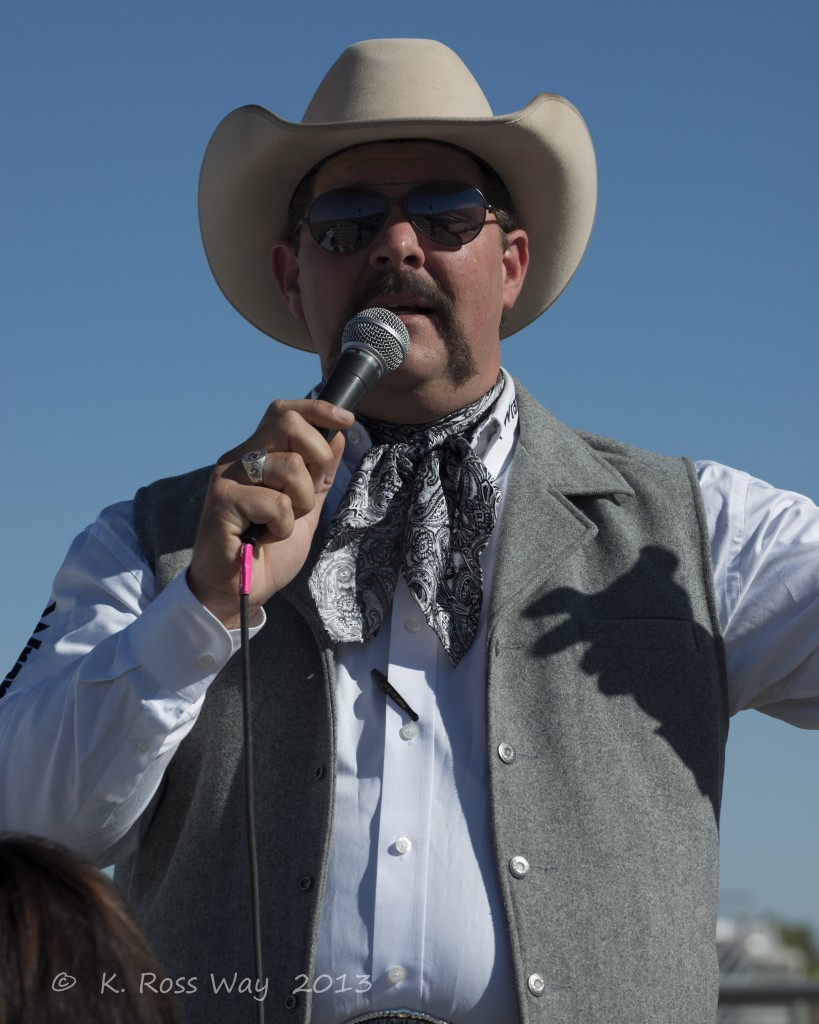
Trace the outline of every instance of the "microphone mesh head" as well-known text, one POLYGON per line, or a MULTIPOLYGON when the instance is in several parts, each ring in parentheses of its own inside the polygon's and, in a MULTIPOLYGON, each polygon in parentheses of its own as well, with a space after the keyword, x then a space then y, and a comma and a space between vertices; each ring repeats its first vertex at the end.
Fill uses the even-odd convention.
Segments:
POLYGON ((344 329, 342 337, 342 351, 351 348, 365 348, 370 350, 384 362, 384 373, 392 372, 401 364, 407 353, 409 346, 409 335, 406 327, 399 317, 389 310, 379 307, 365 309, 349 320, 344 329))

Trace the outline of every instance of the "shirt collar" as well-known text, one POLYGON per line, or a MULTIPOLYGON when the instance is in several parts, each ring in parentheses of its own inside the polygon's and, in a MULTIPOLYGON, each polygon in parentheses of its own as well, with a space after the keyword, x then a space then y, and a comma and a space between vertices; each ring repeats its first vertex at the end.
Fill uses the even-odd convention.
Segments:
MULTIPOLYGON (((501 369, 504 380, 504 387, 489 415, 476 432, 472 445, 474 450, 484 462, 494 447, 508 440, 516 430, 518 415, 515 387, 512 377, 505 370, 501 369)), ((372 442, 364 424, 357 420, 346 432, 346 445, 343 461, 347 463, 359 461, 363 454, 372 447, 372 442)), ((311 393, 311 397, 318 397, 319 385, 311 393)))

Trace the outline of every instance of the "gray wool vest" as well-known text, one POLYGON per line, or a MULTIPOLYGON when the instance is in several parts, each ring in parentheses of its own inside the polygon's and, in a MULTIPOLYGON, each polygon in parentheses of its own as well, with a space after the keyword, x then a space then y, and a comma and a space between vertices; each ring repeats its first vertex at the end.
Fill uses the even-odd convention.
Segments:
MULTIPOLYGON (((709 545, 698 484, 691 464, 575 432, 559 423, 519 385, 520 437, 508 486, 489 607, 486 661, 488 787, 496 860, 519 999, 504 1024, 714 1024, 719 980, 715 952, 719 808, 728 720, 724 660, 713 595, 709 545), (509 869, 515 857, 525 857, 531 868, 520 878, 509 869)), ((115 873, 171 978, 187 979, 181 1007, 194 1024, 253 1021, 252 995, 238 988, 253 973, 244 809, 239 658, 234 658, 212 684, 195 726, 171 762, 138 852, 115 873), (213 985, 235 978, 232 994, 213 985)), ((298 578, 267 604, 268 623, 252 642, 258 830, 267 1024, 308 1024, 310 993, 295 993, 297 975, 312 975, 333 818, 336 735, 334 653, 306 588, 313 555, 298 578)), ((201 470, 143 488, 136 498, 137 533, 162 588, 187 567, 209 473, 201 470)))

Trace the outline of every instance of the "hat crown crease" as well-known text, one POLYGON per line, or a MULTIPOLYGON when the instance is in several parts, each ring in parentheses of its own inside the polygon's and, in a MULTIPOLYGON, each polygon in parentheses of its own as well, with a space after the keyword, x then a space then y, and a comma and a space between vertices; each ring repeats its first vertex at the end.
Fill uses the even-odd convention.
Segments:
POLYGON ((302 119, 303 124, 433 118, 470 118, 493 117, 492 109, 474 77, 458 56, 447 47, 433 40, 370 40, 353 45, 344 51, 322 80, 302 119))

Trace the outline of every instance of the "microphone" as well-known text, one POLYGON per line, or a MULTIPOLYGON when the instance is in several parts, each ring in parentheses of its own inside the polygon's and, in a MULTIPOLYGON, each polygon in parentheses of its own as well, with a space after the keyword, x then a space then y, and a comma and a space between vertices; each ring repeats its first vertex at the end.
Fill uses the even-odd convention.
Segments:
MULTIPOLYGON (((394 371, 403 361, 409 349, 409 335, 405 325, 398 316, 385 308, 375 307, 362 310, 346 324, 342 335, 341 356, 316 396, 350 411, 355 411, 362 400, 384 374, 394 371)), ((241 537, 242 543, 255 546, 264 531, 264 526, 252 523, 241 537)), ((332 440, 338 430, 316 428, 327 441, 332 440)))
MULTIPOLYGON (((319 392, 317 397, 350 411, 355 411, 363 399, 382 376, 398 368, 407 354, 409 343, 408 329, 397 315, 384 308, 376 307, 362 310, 347 323, 342 334, 341 355, 319 392)), ((321 429, 320 432, 329 442, 337 431, 333 429, 321 429)))

